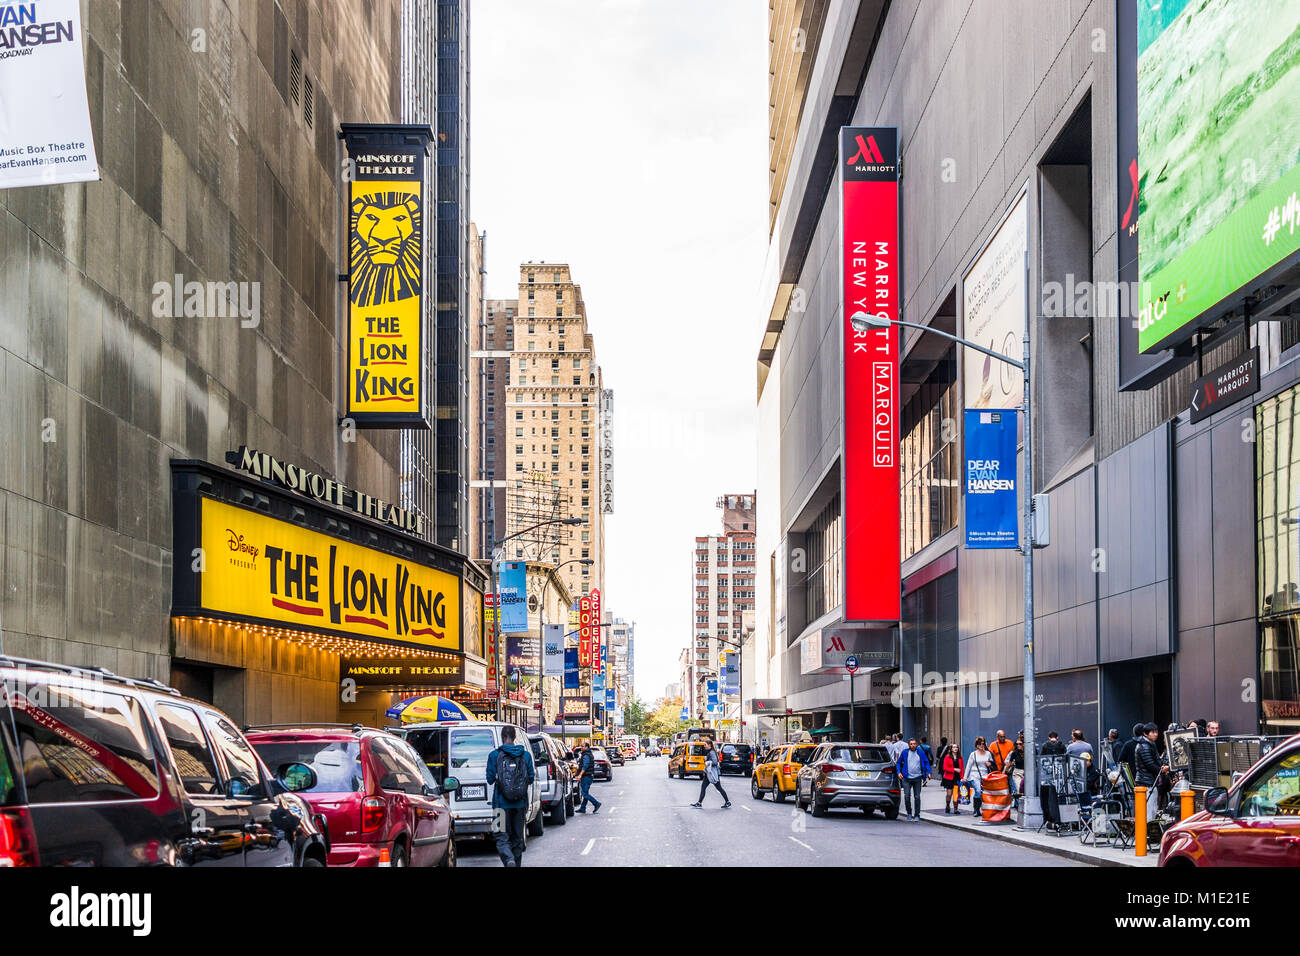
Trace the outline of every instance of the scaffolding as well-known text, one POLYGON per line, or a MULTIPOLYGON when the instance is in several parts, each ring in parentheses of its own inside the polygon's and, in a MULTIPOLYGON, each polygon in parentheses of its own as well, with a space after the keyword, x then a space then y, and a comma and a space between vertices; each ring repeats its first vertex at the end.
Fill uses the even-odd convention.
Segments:
POLYGON ((560 548, 570 542, 571 528, 557 522, 570 517, 571 497, 558 486, 558 481, 545 472, 535 472, 511 481, 507 490, 507 507, 506 534, 509 539, 504 546, 503 560, 520 560, 558 565, 560 561, 560 548))

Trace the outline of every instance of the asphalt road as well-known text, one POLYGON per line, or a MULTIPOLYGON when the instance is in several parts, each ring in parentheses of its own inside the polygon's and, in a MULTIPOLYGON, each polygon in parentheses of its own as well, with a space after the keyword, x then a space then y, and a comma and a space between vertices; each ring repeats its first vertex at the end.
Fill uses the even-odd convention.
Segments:
MULTIPOLYGON (((843 866, 866 865, 930 866, 1080 866, 1066 859, 924 822, 886 821, 878 813, 868 819, 857 809, 833 810, 821 820, 793 809, 792 799, 783 804, 752 799, 748 777, 724 776, 723 785, 733 802, 732 810, 722 810, 719 793, 711 787, 701 810, 690 807, 699 794, 700 781, 669 779, 666 758, 641 758, 614 769, 612 782, 592 784, 592 794, 603 802, 599 814, 573 815, 563 827, 548 826, 543 836, 529 839, 524 866, 843 866)), ((476 840, 459 843, 459 866, 501 866, 492 843, 476 840)))

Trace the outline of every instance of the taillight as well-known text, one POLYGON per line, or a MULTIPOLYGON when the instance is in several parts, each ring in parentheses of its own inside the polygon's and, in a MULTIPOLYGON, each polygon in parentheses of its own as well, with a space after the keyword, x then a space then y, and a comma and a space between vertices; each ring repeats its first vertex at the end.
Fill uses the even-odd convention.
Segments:
POLYGON ((39 865, 35 835, 28 812, 22 809, 0 811, 0 868, 21 867, 34 867, 39 865))
POLYGON ((363 833, 376 831, 382 826, 386 813, 385 801, 380 797, 365 797, 362 802, 361 827, 363 833))
POLYGON ((827 773, 843 772, 845 768, 841 766, 832 764, 822 764, 822 770, 827 773))
POLYGON ((782 774, 788 776, 793 772, 790 764, 782 764, 782 774))

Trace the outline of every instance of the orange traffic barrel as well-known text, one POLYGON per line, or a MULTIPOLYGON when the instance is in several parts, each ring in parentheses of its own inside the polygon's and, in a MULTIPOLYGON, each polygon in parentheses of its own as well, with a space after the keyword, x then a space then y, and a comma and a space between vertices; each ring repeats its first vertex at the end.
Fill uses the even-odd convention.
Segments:
POLYGON ((981 815, 984 822, 1004 822, 1010 818, 1013 801, 1008 777, 1001 773, 992 773, 984 778, 981 799, 981 815))

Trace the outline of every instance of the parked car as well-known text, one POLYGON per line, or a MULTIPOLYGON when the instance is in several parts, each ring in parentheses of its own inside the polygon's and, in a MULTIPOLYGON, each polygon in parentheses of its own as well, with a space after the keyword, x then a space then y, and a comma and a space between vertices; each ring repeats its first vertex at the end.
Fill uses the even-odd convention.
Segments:
POLYGON ((830 808, 859 807, 868 817, 877 809, 882 810, 887 820, 894 820, 898 817, 901 794, 892 761, 886 748, 877 744, 863 743, 820 744, 796 776, 795 801, 797 809, 810 808, 814 817, 823 817, 830 808))
POLYGON ((718 745, 719 769, 722 774, 737 774, 748 776, 752 774, 754 756, 753 749, 750 745, 742 743, 725 743, 718 745))
MULTIPOLYGON (((515 742, 528 747, 528 735, 517 726, 495 721, 461 721, 457 720, 410 724, 390 731, 412 745, 436 780, 452 775, 459 786, 449 794, 456 839, 485 838, 491 835, 495 816, 486 779, 487 758, 501 743, 501 731, 506 726, 515 726, 515 742)), ((541 789, 536 780, 530 788, 526 818, 526 836, 541 836, 545 823, 541 807, 541 789)))
POLYGON ((762 799, 764 792, 771 793, 775 802, 784 802, 787 796, 795 791, 797 775, 802 766, 816 750, 816 744, 784 744, 773 748, 764 756, 756 761, 751 783, 751 795, 756 799, 762 799))
POLYGON ((655 746, 648 749, 647 754, 648 757, 662 757, 662 751, 659 747, 655 746))
POLYGON ((1274 747, 1228 788, 1218 787, 1206 791, 1203 810, 1170 828, 1162 837, 1158 865, 1168 867, 1215 866, 1300 866, 1300 734, 1274 747))
POLYGON ((101 668, 85 669, 0 655, 0 866, 325 866, 328 843, 308 804, 293 791, 310 790, 317 781, 313 768, 291 760, 272 773, 226 714, 158 682, 121 677, 101 668))
POLYGON ((269 767, 297 763, 311 767, 317 776, 314 786, 299 792, 325 822, 329 837, 329 866, 377 867, 383 850, 388 849, 391 866, 456 866, 454 827, 444 789, 454 789, 456 779, 436 780, 411 746, 382 730, 349 724, 297 724, 243 728, 248 740, 269 767))
POLYGON ((603 748, 593 747, 592 754, 595 764, 592 775, 593 780, 599 780, 612 781, 612 765, 607 751, 603 748))
POLYGON ((703 743, 682 743, 675 747, 668 765, 668 773, 670 777, 675 775, 682 780, 692 776, 704 777, 706 759, 705 755, 706 747, 703 743))
POLYGON ((619 747, 610 747, 605 752, 608 759, 611 765, 625 766, 625 755, 619 747))
POLYGON ((544 732, 530 735, 533 756, 538 781, 541 787, 541 800, 543 812, 547 813, 551 825, 564 825, 575 810, 574 797, 575 787, 573 779, 575 775, 563 757, 564 752, 556 741, 544 732))

